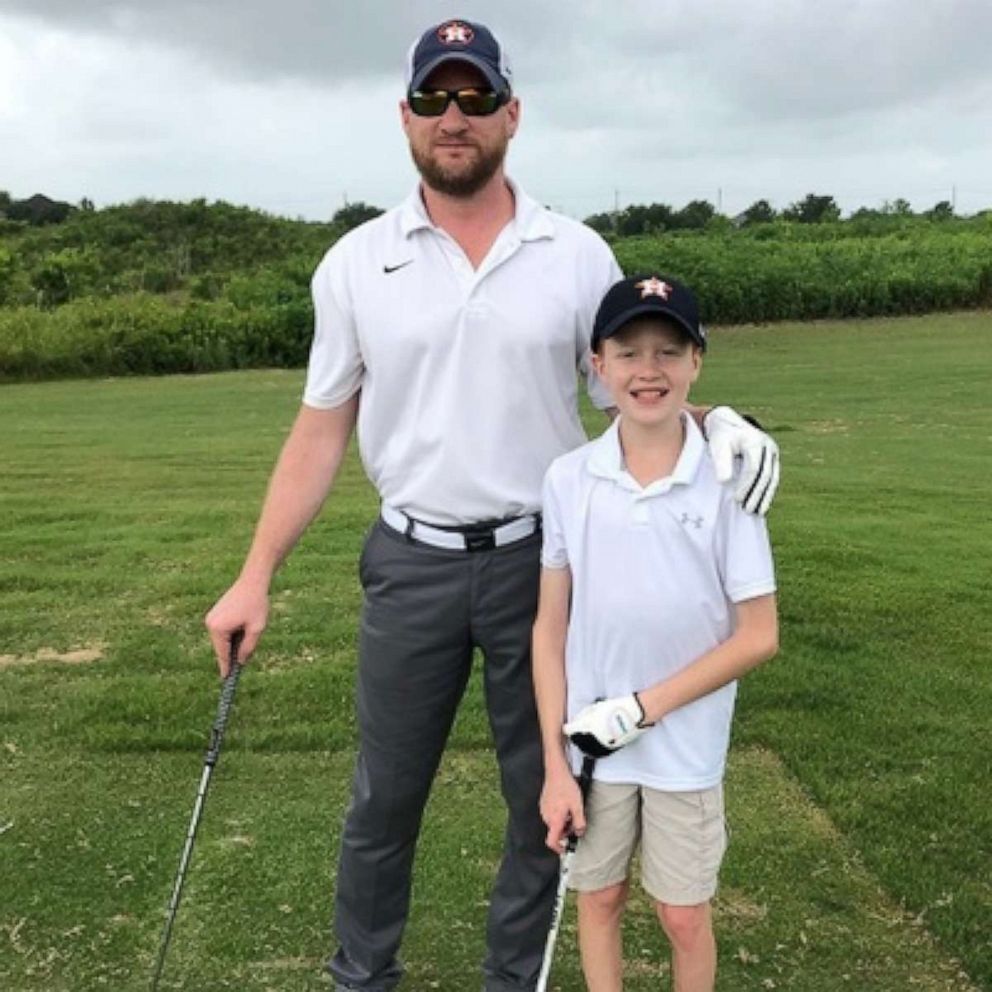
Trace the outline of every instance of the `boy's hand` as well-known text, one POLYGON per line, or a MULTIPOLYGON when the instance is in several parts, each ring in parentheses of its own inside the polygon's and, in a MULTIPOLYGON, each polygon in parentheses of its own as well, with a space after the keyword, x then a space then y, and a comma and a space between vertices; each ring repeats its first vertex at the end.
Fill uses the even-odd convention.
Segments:
POLYGON ((582 797, 578 784, 568 768, 564 766, 560 772, 547 772, 540 800, 540 812, 548 830, 545 844, 559 855, 565 849, 570 832, 580 836, 585 832, 586 825, 582 797))
POLYGON ((703 432, 709 444, 709 448, 718 481, 724 483, 732 479, 735 455, 742 458, 734 496, 747 512, 765 515, 774 497, 779 481, 779 453, 777 444, 769 435, 747 421, 728 406, 716 406, 703 416, 703 432))
POLYGON ((641 735, 648 728, 644 722, 645 714, 636 693, 630 695, 599 701, 585 708, 571 721, 565 724, 563 730, 570 740, 586 754, 595 757, 605 757, 630 743, 641 735))

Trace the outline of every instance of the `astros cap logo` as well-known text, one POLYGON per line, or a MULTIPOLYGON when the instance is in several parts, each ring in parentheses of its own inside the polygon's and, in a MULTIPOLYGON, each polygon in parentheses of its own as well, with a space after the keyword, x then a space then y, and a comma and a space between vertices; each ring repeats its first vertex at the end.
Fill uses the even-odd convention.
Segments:
POLYGON ((641 290, 641 295, 642 299, 652 296, 657 296, 667 301, 672 293, 672 287, 667 283, 655 277, 635 283, 635 288, 641 290))
POLYGON ((444 24, 439 27, 437 34, 440 41, 444 44, 470 44, 474 37, 474 33, 468 25, 458 21, 451 21, 444 24))

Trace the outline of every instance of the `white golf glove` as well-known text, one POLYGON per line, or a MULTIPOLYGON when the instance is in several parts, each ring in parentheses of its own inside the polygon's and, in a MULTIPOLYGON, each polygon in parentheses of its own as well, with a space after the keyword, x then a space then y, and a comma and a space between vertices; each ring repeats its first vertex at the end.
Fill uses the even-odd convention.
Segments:
POLYGON ((733 476, 735 455, 742 459, 734 495, 745 511, 765 516, 774 497, 779 481, 779 452, 777 444, 768 434, 751 424, 728 406, 716 406, 706 413, 703 419, 703 432, 708 441, 717 479, 721 483, 728 482, 733 476))
POLYGON ((574 719, 564 725, 563 731, 575 745, 586 754, 595 757, 605 757, 637 739, 648 728, 644 723, 644 711, 636 694, 599 701, 581 710, 574 719))

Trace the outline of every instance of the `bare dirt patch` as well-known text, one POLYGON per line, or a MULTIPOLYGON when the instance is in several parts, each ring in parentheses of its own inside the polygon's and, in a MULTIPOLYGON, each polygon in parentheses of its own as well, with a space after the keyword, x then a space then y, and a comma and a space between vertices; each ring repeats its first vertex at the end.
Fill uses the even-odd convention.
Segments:
POLYGON ((833 420, 812 421, 807 425, 807 429, 814 434, 850 434, 850 426, 846 421, 835 419, 833 420))
POLYGON ((753 901, 740 889, 728 887, 722 887, 715 901, 715 916, 717 920, 731 920, 742 921, 751 924, 765 920, 768 914, 768 906, 753 901))
POLYGON ((74 649, 64 652, 60 652, 50 647, 42 647, 32 654, 22 655, 4 654, 0 655, 0 670, 10 667, 28 665, 43 662, 55 662, 74 665, 92 663, 102 659, 104 655, 105 645, 99 644, 87 647, 74 649))

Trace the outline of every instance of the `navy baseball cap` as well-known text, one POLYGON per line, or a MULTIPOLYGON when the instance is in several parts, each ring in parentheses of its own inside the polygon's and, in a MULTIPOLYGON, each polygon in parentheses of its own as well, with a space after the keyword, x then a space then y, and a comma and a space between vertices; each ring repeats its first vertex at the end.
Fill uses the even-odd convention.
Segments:
POLYGON ((497 92, 509 91, 512 87, 512 73, 505 49, 490 30, 482 24, 453 18, 430 28, 412 45, 408 53, 405 78, 408 93, 420 88, 432 71, 445 62, 460 61, 470 64, 482 72, 490 85, 497 92))
POLYGON ((655 274, 641 274, 624 279, 614 284, 605 295, 596 314, 591 339, 591 347, 595 351, 602 340, 611 337, 636 318, 643 316, 656 316, 669 319, 685 331, 694 344, 702 349, 706 349, 706 333, 699 320, 698 304, 692 291, 683 284, 669 277, 655 274))

